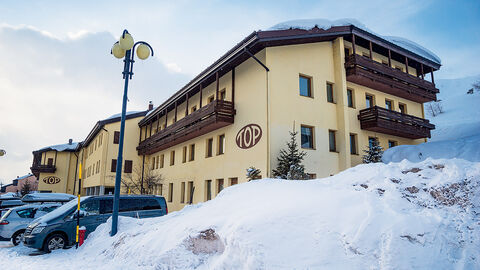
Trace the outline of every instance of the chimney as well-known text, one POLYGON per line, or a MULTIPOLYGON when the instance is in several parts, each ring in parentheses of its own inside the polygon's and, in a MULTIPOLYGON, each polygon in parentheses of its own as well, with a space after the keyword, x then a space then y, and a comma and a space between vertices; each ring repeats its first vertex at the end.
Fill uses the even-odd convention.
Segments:
POLYGON ((74 140, 70 139, 69 140, 68 144, 71 145, 72 145, 72 141, 74 140))
POLYGON ((148 111, 149 111, 153 110, 153 106, 154 108, 152 101, 149 101, 148 107, 148 111))

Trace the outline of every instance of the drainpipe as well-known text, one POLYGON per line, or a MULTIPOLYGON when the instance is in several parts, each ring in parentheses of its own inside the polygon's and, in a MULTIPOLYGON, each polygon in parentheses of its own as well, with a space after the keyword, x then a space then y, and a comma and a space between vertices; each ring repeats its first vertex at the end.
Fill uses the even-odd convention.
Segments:
POLYGON ((145 155, 143 155, 142 162, 142 167, 141 182, 141 186, 140 191, 142 195, 144 192, 143 182, 144 180, 144 169, 145 159, 145 155))

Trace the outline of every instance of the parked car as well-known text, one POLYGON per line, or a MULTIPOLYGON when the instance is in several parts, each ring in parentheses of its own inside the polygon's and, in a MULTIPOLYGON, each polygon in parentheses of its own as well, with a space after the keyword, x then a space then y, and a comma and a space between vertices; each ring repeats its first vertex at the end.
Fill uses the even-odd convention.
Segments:
POLYGON ((23 239, 23 235, 25 230, 30 223, 34 220, 52 211, 60 206, 62 204, 53 204, 31 204, 12 208, 7 211, 0 219, 0 237, 6 239, 10 239, 14 245, 18 245, 23 239))
POLYGON ((1 199, 0 202, 0 217, 5 213, 11 208, 24 205, 24 204, 26 204, 19 199, 13 198, 9 198, 7 199, 1 199))
POLYGON ((54 202, 65 203, 70 201, 76 198, 76 196, 71 194, 61 193, 30 193, 32 194, 27 194, 23 196, 21 200, 25 203, 49 202, 54 202))
MULTIPOLYGON (((76 220, 78 213, 80 217, 80 225, 86 228, 85 238, 101 224, 105 223, 112 214, 113 204, 113 196, 109 195, 107 196, 92 196, 82 197, 80 203, 80 214, 76 211, 78 200, 73 200, 32 222, 27 228, 24 234, 24 245, 28 247, 39 249, 48 252, 57 249, 66 248, 75 245, 76 235, 76 220)), ((146 218, 163 216, 169 212, 164 197, 151 195, 121 195, 120 202, 119 215, 137 218, 146 218)))

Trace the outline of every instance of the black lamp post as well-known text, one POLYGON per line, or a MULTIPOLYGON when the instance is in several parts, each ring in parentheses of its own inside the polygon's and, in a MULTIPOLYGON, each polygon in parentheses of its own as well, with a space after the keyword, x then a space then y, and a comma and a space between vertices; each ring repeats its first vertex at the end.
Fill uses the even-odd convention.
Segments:
POLYGON ((126 112, 126 105, 129 79, 132 79, 133 73, 134 53, 132 53, 137 46, 137 58, 144 60, 148 58, 150 54, 153 56, 153 49, 148 43, 141 41, 135 43, 132 37, 127 30, 124 30, 120 40, 113 45, 111 52, 116 58, 124 58, 124 69, 122 73, 125 81, 122 107, 120 131, 119 146, 116 168, 115 185, 113 207, 111 236, 113 236, 117 233, 118 223, 118 218, 120 195, 120 187, 122 170, 123 156, 123 149, 124 135, 126 112))

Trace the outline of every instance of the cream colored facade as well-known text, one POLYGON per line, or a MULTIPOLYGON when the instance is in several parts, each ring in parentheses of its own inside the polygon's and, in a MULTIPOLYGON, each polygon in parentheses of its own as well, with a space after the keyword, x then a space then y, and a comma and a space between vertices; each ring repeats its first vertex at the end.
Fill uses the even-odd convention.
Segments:
MULTIPOLYGON (((281 149, 286 147, 290 130, 298 131, 298 145, 302 145, 302 127, 309 127, 313 132, 313 147, 302 148, 307 154, 304 160, 305 171, 315 177, 326 177, 361 163, 363 151, 368 148, 370 138, 376 138, 385 150, 391 145, 416 144, 426 141, 426 138, 415 139, 362 129, 358 113, 367 107, 366 96, 372 97, 374 105, 385 109, 387 100, 391 106, 390 111, 399 111, 400 103, 403 107, 403 116, 424 118, 423 106, 421 102, 407 96, 400 97, 378 89, 349 81, 345 65, 346 52, 352 54, 353 44, 342 36, 313 42, 289 42, 285 44, 267 45, 244 59, 233 64, 228 62, 228 55, 223 57, 148 115, 127 120, 125 140, 124 160, 132 160, 133 167, 142 168, 145 172, 161 175, 162 181, 154 188, 154 194, 165 196, 170 211, 181 210, 186 204, 203 202, 215 197, 223 188, 247 181, 246 168, 253 166, 261 170, 262 177, 272 177, 271 173, 277 164, 277 157, 281 149), (218 116, 222 109, 207 115, 205 111, 222 100, 234 105, 234 113, 232 121, 219 118, 212 122, 208 122, 212 115, 218 116), (311 96, 299 95, 299 76, 310 78, 311 96), (253 133, 243 132, 253 125, 262 130, 254 135, 260 140, 251 143, 253 133), (327 83, 333 87, 333 102, 329 101, 327 95, 327 83), (352 92, 350 107, 347 91, 352 92), (241 134, 244 141, 236 141, 241 134), (334 147, 330 138, 334 134, 334 147), (243 147, 242 142, 251 147, 243 147), (216 126, 220 121, 224 124, 216 126)), ((119 121, 94 128, 82 145, 79 155, 83 165, 83 190, 85 194, 106 194, 113 192, 114 176, 112 162, 117 156, 118 145, 114 144, 114 132, 119 130, 119 121)), ((381 64, 390 61, 389 68, 406 71, 406 64, 400 62, 398 56, 390 58, 357 44, 354 51, 358 55, 372 54, 370 59, 381 64)), ((424 77, 422 63, 422 75, 418 72, 422 58, 418 62, 411 61, 408 70, 411 77, 424 77)), ((232 58, 237 57, 243 46, 239 43, 230 53, 232 58)), ((431 72, 438 68, 425 65, 425 71, 430 67, 431 72)), ((249 43, 253 34, 242 42, 249 43)), ((416 57, 408 52, 408 57, 416 57)))

